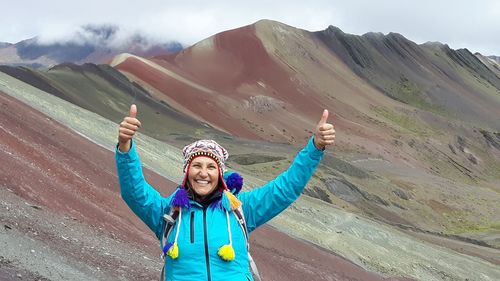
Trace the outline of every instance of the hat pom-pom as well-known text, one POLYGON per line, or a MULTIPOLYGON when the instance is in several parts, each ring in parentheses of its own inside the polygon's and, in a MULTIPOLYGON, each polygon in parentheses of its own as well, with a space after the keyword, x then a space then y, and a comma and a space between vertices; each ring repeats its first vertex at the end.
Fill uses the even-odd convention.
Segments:
POLYGON ((177 243, 175 243, 168 249, 167 254, 169 256, 173 259, 177 259, 179 255, 179 251, 177 243))
POLYGON ((224 261, 230 261, 234 260, 235 256, 235 254, 234 250, 232 246, 228 244, 229 245, 224 245, 218 249, 218 254, 224 261))
POLYGON ((225 174, 226 185, 231 192, 236 195, 237 194, 241 191, 243 184, 243 177, 239 174, 235 172, 228 172, 227 177, 225 174))

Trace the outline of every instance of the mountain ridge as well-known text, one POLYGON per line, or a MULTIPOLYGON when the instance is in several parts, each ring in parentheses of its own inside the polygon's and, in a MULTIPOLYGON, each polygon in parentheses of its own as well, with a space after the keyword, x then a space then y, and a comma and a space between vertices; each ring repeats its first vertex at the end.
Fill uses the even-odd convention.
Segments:
POLYGON ((45 39, 42 37, 35 37, 11 44, 0 45, 0 64, 20 65, 29 66, 36 68, 46 68, 65 62, 82 64, 85 63, 106 63, 119 53, 128 52, 143 56, 148 57, 169 53, 174 53, 179 51, 183 48, 181 44, 175 41, 162 43, 158 43, 139 34, 132 34, 124 36, 120 31, 119 26, 107 25, 83 25, 69 37, 71 38, 61 39, 45 39))

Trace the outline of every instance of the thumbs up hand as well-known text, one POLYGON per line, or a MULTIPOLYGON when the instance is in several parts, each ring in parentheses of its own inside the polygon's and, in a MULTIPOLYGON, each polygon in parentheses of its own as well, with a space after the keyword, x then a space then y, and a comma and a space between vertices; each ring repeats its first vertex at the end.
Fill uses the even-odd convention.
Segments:
POLYGON ((140 121, 136 118, 137 114, 137 108, 135 104, 132 104, 129 112, 129 116, 125 117, 121 123, 120 122, 118 139, 119 143, 119 150, 123 152, 129 152, 131 144, 131 140, 135 134, 135 132, 139 129, 141 125, 140 121))
POLYGON ((333 145, 335 140, 335 132, 333 124, 327 123, 328 115, 329 115, 328 110, 325 109, 319 122, 316 127, 316 130, 314 134, 314 144, 318 150, 324 150, 327 145, 333 145))

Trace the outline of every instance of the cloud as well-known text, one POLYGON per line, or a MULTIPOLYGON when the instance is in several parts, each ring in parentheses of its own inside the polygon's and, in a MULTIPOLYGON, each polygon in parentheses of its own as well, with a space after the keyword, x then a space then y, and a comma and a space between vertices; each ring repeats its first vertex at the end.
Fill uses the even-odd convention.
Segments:
POLYGON ((0 23, 0 41, 14 42, 38 35, 46 41, 66 40, 82 27, 89 24, 102 25, 115 25, 119 27, 116 36, 125 38, 130 35, 139 34, 148 39, 161 42, 175 40, 187 45, 193 44, 216 33, 250 24, 262 19, 273 19, 300 28, 312 31, 322 30, 331 25, 337 26, 346 32, 360 35, 370 31, 387 33, 397 32, 418 43, 429 41, 438 41, 449 44, 453 49, 466 47, 473 51, 479 51, 485 54, 500 54, 500 2, 493 0, 458 1, 454 0, 443 0, 439 1, 423 0, 403 3, 399 0, 382 0, 376 1, 346 0, 286 1, 282 0, 268 1, 261 0, 243 1, 216 0, 210 1, 195 0, 189 1, 155 0, 129 1, 107 0, 66 1, 58 0, 36 1, 20 1, 0 0, 0 5, 4 8, 0 23))

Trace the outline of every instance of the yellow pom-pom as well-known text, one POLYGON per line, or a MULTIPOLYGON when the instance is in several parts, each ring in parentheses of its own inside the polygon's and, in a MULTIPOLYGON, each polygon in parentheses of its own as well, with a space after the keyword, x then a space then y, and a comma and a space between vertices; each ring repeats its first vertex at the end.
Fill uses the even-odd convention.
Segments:
POLYGON ((177 243, 174 243, 167 252, 168 257, 169 256, 173 259, 174 259, 178 258, 179 252, 178 246, 177 243))
POLYGON ((235 253, 233 247, 230 245, 225 245, 221 247, 220 247, 218 251, 218 255, 224 260, 226 261, 230 261, 234 260, 235 256, 235 253))
POLYGON ((232 210, 234 210, 241 206, 241 201, 229 191, 226 190, 225 193, 230 202, 231 211, 232 210))

